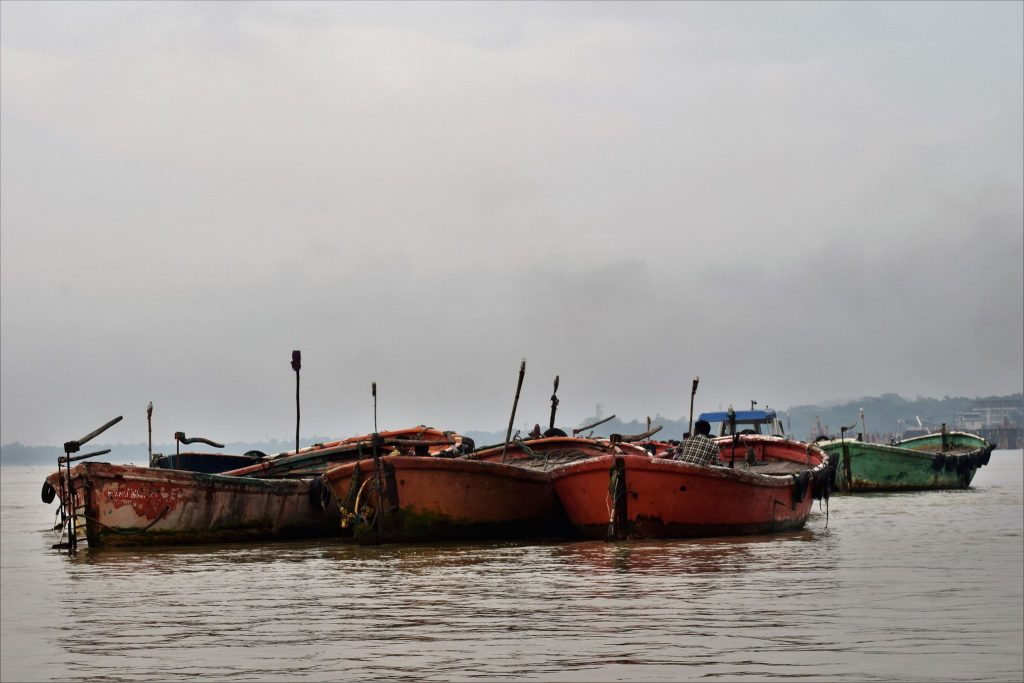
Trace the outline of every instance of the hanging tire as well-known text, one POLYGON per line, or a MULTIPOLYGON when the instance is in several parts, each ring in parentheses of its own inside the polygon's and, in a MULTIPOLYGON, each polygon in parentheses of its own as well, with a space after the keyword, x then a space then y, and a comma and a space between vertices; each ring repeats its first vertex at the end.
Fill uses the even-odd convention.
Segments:
POLYGON ((323 511, 328 510, 333 494, 330 488, 324 484, 321 478, 317 477, 312 481, 309 491, 309 498, 311 506, 316 510, 323 511))
POLYGON ((804 498, 807 490, 807 486, 810 478, 810 472, 805 470, 797 474, 793 474, 794 481, 793 484, 793 499, 794 503, 800 503, 804 498))
POLYGON ((41 498, 43 503, 48 504, 52 503, 56 495, 56 492, 54 488, 48 481, 44 481, 41 493, 41 498))

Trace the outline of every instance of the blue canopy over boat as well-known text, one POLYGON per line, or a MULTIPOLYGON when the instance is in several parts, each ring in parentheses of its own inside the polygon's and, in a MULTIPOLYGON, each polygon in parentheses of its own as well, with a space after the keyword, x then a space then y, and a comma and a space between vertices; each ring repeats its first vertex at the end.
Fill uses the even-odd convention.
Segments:
MULTIPOLYGON (((752 432, 758 434, 763 433, 761 425, 766 425, 766 433, 770 435, 784 436, 784 430, 777 416, 776 411, 770 408, 760 410, 749 410, 735 411, 735 432, 752 432)), ((723 436, 733 433, 730 424, 728 411, 705 412, 698 416, 698 420, 703 420, 712 424, 712 434, 717 430, 718 435, 723 436), (715 424, 719 425, 716 430, 715 424)))
MULTIPOLYGON (((776 412, 771 409, 767 410, 755 410, 735 411, 735 417, 737 422, 750 423, 768 423, 776 419, 776 412)), ((698 420, 704 420, 708 422, 725 422, 729 420, 728 412, 724 411, 703 413, 698 416, 698 420)))

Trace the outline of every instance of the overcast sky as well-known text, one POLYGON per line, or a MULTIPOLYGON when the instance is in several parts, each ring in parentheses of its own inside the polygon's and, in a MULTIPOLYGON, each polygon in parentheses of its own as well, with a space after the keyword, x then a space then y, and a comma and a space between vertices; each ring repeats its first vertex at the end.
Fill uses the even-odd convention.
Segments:
POLYGON ((627 419, 687 414, 691 378, 701 376, 696 411, 758 401, 778 408, 876 394, 978 396, 1022 391, 1024 214, 1024 3, 371 3, 2 3, 0 225, 2 443, 52 444, 80 436, 117 414, 127 416, 104 440, 144 441, 146 402, 155 403, 155 439, 168 442, 175 430, 227 440, 293 439, 295 377, 289 366, 291 350, 302 349, 302 433, 344 437, 373 429, 371 381, 379 383, 381 428, 424 423, 455 430, 502 430, 507 423, 521 357, 528 362, 517 424, 545 421, 553 377, 561 375, 559 424, 574 424, 602 408, 627 419))

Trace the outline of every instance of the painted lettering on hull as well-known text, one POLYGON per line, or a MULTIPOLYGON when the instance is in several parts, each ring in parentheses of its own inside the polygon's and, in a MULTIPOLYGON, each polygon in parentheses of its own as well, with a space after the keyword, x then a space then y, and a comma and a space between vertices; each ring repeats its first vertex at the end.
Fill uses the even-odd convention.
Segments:
POLYGON ((122 484, 118 487, 108 489, 104 491, 105 496, 115 509, 128 505, 132 507, 135 514, 146 519, 154 519, 177 507, 184 494, 181 488, 177 487, 146 486, 122 484))

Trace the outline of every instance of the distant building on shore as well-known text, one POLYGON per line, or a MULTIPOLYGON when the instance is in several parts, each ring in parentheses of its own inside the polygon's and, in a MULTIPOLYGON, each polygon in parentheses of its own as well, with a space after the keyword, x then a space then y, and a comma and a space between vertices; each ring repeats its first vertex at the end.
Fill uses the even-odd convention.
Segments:
POLYGON ((1022 425, 1024 425, 1024 405, 1020 400, 1013 398, 978 399, 971 407, 957 415, 956 422, 957 429, 978 434, 1000 449, 1019 449, 1022 443, 1022 425))

